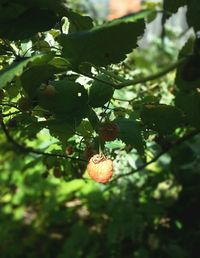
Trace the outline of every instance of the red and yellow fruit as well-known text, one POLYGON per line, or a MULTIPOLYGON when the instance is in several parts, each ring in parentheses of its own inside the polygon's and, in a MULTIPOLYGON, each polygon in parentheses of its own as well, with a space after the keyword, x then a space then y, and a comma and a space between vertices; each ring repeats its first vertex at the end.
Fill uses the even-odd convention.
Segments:
POLYGON ((98 129, 98 133, 100 138, 105 141, 112 141, 116 139, 119 135, 120 131, 119 128, 117 124, 113 122, 107 122, 100 124, 100 125, 98 129))
POLYGON ((46 85, 42 91, 42 95, 49 98, 52 97, 54 97, 56 94, 56 90, 54 86, 52 85, 46 85))
POLYGON ((91 178, 97 182, 106 184, 112 177, 113 173, 113 164, 112 160, 102 154, 96 154, 90 159, 88 164, 87 167, 88 174, 91 178))

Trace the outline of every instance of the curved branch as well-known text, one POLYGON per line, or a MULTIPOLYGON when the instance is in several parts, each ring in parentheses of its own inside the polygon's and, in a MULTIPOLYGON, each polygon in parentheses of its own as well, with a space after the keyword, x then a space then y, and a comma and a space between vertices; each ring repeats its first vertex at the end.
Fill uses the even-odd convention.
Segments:
POLYGON ((15 112, 5 114, 1 114, 2 117, 7 117, 11 116, 22 113, 19 111, 17 111, 15 112))
POLYGON ((124 87, 131 86, 141 83, 143 83, 154 80, 161 77, 165 75, 176 68, 186 60, 183 58, 182 58, 175 63, 164 69, 155 74, 141 78, 132 80, 128 80, 127 82, 121 83, 117 85, 114 86, 115 89, 120 89, 124 87))
POLYGON ((116 86, 117 85, 111 82, 100 79, 97 77, 96 76, 96 75, 84 73, 85 72, 76 71, 74 70, 75 73, 82 75, 89 78, 100 82, 106 84, 115 88, 116 86))
POLYGON ((52 157, 65 158, 78 161, 87 162, 86 160, 80 158, 72 157, 62 154, 56 153, 52 153, 44 152, 40 150, 34 149, 30 147, 25 146, 21 144, 16 141, 15 140, 10 134, 5 125, 3 121, 1 121, 1 127, 8 141, 14 146, 22 152, 28 154, 28 153, 32 153, 34 154, 48 156, 52 157))
MULTIPOLYGON (((118 84, 103 80, 96 77, 95 75, 87 74, 83 72, 77 71, 73 71, 80 74, 84 76, 100 82, 111 86, 116 89, 121 89, 128 86, 132 86, 141 83, 143 83, 157 79, 163 76, 177 68, 177 67, 185 61, 185 58, 182 58, 175 63, 152 75, 147 76, 142 78, 130 80, 124 80, 124 82, 118 83, 118 84)), ((104 73, 107 74, 108 72, 104 73)), ((112 77, 115 79, 117 78, 112 77)), ((103 68, 102 72, 104 70, 103 68)), ((122 80, 122 78, 119 79, 122 80)), ((111 74, 110 75, 111 77, 111 74)))
POLYGON ((200 133, 200 132, 199 128, 198 130, 195 130, 179 139, 173 143, 168 147, 166 148, 158 154, 148 162, 147 162, 140 166, 136 169, 130 172, 123 174, 119 175, 112 180, 111 183, 115 182, 116 181, 120 178, 131 175, 145 168, 149 165, 157 161, 160 157, 168 152, 175 147, 178 146, 184 142, 192 138, 200 133))

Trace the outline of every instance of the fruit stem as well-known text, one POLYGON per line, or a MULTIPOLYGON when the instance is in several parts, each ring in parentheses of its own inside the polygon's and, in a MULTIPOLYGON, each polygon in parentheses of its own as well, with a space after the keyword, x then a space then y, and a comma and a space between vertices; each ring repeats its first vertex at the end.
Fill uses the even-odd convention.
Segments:
POLYGON ((102 148, 101 139, 99 137, 99 154, 102 155, 103 151, 102 153, 102 148))

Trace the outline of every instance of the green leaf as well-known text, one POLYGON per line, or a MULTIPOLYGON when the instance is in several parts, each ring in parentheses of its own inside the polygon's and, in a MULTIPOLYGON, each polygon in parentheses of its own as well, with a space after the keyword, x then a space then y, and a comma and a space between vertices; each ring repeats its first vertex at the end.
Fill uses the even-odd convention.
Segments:
POLYGON ((200 128, 200 94, 196 92, 187 93, 181 92, 178 94, 177 95, 175 101, 177 107, 183 110, 183 111, 186 116, 186 121, 191 125, 197 128, 200 128))
POLYGON ((72 119, 72 120, 67 121, 63 120, 51 120, 46 122, 46 126, 49 130, 51 135, 58 139, 59 139, 62 144, 62 146, 66 146, 67 144, 67 139, 74 135, 76 126, 78 126, 78 121, 76 121, 72 119))
POLYGON ((66 59, 59 57, 54 57, 53 59, 51 55, 50 56, 51 58, 47 59, 43 58, 43 60, 39 62, 37 61, 36 63, 36 61, 32 63, 31 67, 24 72, 21 77, 21 82, 23 87, 25 91, 28 95, 32 99, 36 97, 39 88, 42 83, 48 83, 48 79, 49 80, 54 78, 54 74, 59 73, 65 72, 69 67, 69 64, 66 59))
POLYGON ((21 81, 23 88, 28 95, 31 99, 34 99, 38 93, 38 90, 41 84, 43 83, 47 83, 48 79, 49 79, 54 75, 55 71, 54 67, 50 65, 46 64, 48 65, 43 65, 35 66, 31 67, 23 73, 21 77, 21 81), (34 77, 34 81, 33 79, 34 77))
POLYGON ((127 16, 120 19, 117 19, 99 26, 93 28, 89 30, 65 35, 64 34, 60 35, 58 39, 60 43, 63 48, 63 54, 74 66, 78 66, 81 62, 88 62, 93 64, 97 66, 103 66, 108 65, 114 63, 118 63, 126 58, 126 54, 131 52, 133 48, 137 47, 137 41, 139 36, 143 34, 145 25, 144 22, 144 18, 151 12, 147 11, 143 11, 134 15, 127 16))
POLYGON ((137 149, 138 153, 142 155, 144 152, 144 145, 143 140, 141 134, 141 129, 139 123, 132 119, 120 118, 119 118, 115 120, 115 123, 119 126, 120 132, 119 136, 118 138, 128 145, 130 145, 135 148, 137 149))
POLYGON ((196 32, 200 30, 200 17, 199 15, 200 11, 200 7, 199 0, 187 0, 187 21, 189 26, 194 28, 194 29, 196 32))
POLYGON ((53 65, 52 66, 61 70, 66 71, 69 69, 69 63, 65 58, 59 57, 54 57, 49 63, 49 65, 53 65))
MULTIPOLYGON (((25 6, 31 8, 36 8, 49 10, 53 11, 59 15, 61 17, 66 15, 66 12, 67 14, 69 10, 67 4, 68 6, 68 1, 66 0, 32 0, 26 1, 28 0, 14 0, 15 2, 19 2, 25 6)), ((8 3, 10 3, 10 0, 7 0, 8 3)))
POLYGON ((7 22, 12 19, 15 19, 22 14, 27 10, 27 7, 26 7, 19 3, 14 3, 7 1, 7 3, 3 5, 0 2, 0 23, 5 22, 7 22))
POLYGON ((87 117, 94 130, 96 130, 100 121, 99 120, 99 119, 96 113, 93 109, 89 109, 89 111, 87 115, 87 117))
POLYGON ((58 116, 79 117, 83 117, 87 114, 88 110, 88 96, 86 91, 83 86, 82 86, 78 83, 72 82, 74 81, 65 80, 61 80, 59 81, 55 81, 51 82, 51 85, 55 87, 56 92, 54 96, 50 97, 43 94, 42 95, 42 90, 39 94, 39 105, 44 108, 54 113, 58 116))
POLYGON ((15 40, 24 39, 28 38, 36 34, 37 32, 46 31, 54 27, 58 19, 56 15, 53 11, 48 10, 32 9, 28 9, 17 17, 5 21, 1 21, 0 24, 0 37, 3 38, 11 40, 15 40))
POLYGON ((188 56, 187 58, 177 69, 175 81, 176 85, 178 86, 180 90, 187 91, 189 91, 195 88, 199 88, 200 86, 200 56, 198 55, 190 55, 192 56, 188 56))
POLYGON ((69 9, 67 16, 70 22, 69 31, 70 33, 75 32, 87 30, 91 29, 93 26, 93 19, 88 16, 83 16, 70 10, 69 9))
POLYGON ((164 10, 172 14, 177 12, 178 8, 182 6, 186 5, 186 0, 164 0, 164 10))
MULTIPOLYGON (((102 82, 97 80, 94 80, 89 90, 89 105, 92 107, 101 107, 105 105, 112 97, 114 92, 114 88, 108 84, 102 82)), ((109 80, 109 77, 105 75, 100 75, 96 78, 105 81, 111 82, 111 80, 109 80)))
POLYGON ((181 63, 177 68, 175 82, 179 89, 183 91, 189 91, 199 86, 199 81, 198 77, 199 73, 198 68, 199 70, 199 65, 200 59, 198 55, 194 55, 195 42, 194 37, 190 37, 179 53, 179 59, 185 58, 184 62, 181 63))
POLYGON ((93 132, 94 131, 92 126, 90 122, 85 120, 83 120, 77 129, 77 132, 83 136, 86 137, 90 138, 92 136, 93 132))
POLYGON ((144 105, 141 112, 141 117, 142 121, 147 127, 148 128, 153 130, 161 134, 171 134, 177 127, 181 126, 183 118, 182 112, 177 108, 175 107, 162 104, 147 104, 149 105, 144 105))
POLYGON ((44 55, 37 55, 20 62, 14 62, 8 67, 0 72, 0 88, 2 88, 6 86, 9 83, 16 77, 21 75, 26 67, 31 63, 38 60, 42 59, 44 55))
POLYGON ((63 120, 58 119, 54 119, 52 120, 45 121, 41 121, 34 123, 33 123, 29 126, 25 128, 25 131, 35 132, 37 133, 44 128, 49 129, 50 134, 61 142, 62 146, 66 146, 67 144, 67 139, 74 135, 76 127, 79 125, 80 121, 74 119, 68 120, 61 119, 63 120))

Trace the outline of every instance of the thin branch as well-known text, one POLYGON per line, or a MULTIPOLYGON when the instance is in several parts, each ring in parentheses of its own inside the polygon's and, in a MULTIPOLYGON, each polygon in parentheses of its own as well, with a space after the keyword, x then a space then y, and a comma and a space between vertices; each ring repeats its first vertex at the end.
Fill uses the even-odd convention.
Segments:
POLYGON ((74 71, 75 72, 89 78, 100 82, 106 84, 115 88, 116 88, 117 85, 111 82, 100 79, 94 75, 90 74, 87 74, 83 72, 78 71, 80 72, 74 71))
POLYGON ((17 112, 12 112, 11 114, 11 112, 6 114, 2 114, 1 113, 2 117, 6 117, 18 114, 22 113, 19 111, 15 111, 17 112))
POLYGON ((46 156, 54 157, 65 158, 78 161, 87 162, 86 160, 79 158, 69 156, 62 154, 56 153, 52 153, 44 152, 40 150, 34 149, 30 147, 25 146, 21 144, 16 141, 15 140, 10 134, 5 125, 3 121, 1 121, 1 127, 8 141, 9 142, 18 149, 22 152, 27 154, 30 153, 46 156))
POLYGON ((3 39, 2 40, 6 46, 10 49, 11 53, 13 54, 16 59, 18 56, 17 51, 19 50, 15 47, 17 46, 11 45, 13 44, 8 42, 10 41, 3 39))
POLYGON ((141 170, 146 168, 149 165, 157 161, 160 157, 168 152, 174 148, 175 148, 184 142, 192 138, 200 133, 200 130, 195 130, 189 134, 186 135, 179 139, 173 143, 167 148, 166 148, 158 154, 148 162, 147 162, 140 166, 136 169, 130 172, 119 175, 112 180, 111 183, 115 182, 116 181, 120 178, 128 176, 133 174, 141 170))
POLYGON ((104 107, 104 110, 100 120, 100 122, 101 124, 106 114, 107 110, 111 109, 109 107, 111 101, 107 102, 109 103, 104 107))
POLYGON ((165 75, 176 68, 181 64, 183 63, 185 59, 183 58, 177 61, 177 62, 166 68, 162 70, 155 74, 141 78, 132 80, 128 80, 127 82, 121 83, 113 87, 115 87, 115 89, 120 89, 124 87, 131 86, 141 83, 143 83, 154 80, 161 77, 165 75))
POLYGON ((95 67, 96 70, 98 70, 103 73, 116 80, 123 83, 126 82, 127 82, 127 80, 123 78, 120 76, 119 76, 113 72, 112 72, 101 67, 95 67))
POLYGON ((9 107, 18 109, 17 104, 16 103, 10 104, 12 103, 0 103, 0 106, 8 106, 9 107))
POLYGON ((117 84, 107 81, 100 79, 97 77, 91 74, 87 74, 83 72, 73 70, 75 71, 73 72, 80 74, 84 76, 111 86, 115 88, 116 89, 121 89, 128 86, 132 86, 141 83, 143 83, 157 79, 163 76, 177 68, 177 67, 185 61, 185 58, 182 58, 175 63, 152 75, 147 76, 142 78, 130 80, 125 80, 124 82, 117 84))

